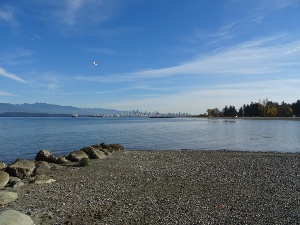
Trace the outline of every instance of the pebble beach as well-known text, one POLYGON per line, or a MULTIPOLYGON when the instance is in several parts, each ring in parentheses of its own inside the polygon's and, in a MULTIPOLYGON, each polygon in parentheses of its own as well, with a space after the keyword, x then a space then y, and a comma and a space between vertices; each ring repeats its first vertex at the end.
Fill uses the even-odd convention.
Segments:
POLYGON ((33 184, 25 180, 25 185, 15 190, 19 196, 17 200, 4 206, 1 210, 13 209, 30 216, 36 225, 53 225, 66 224, 71 225, 116 224, 120 225, 139 224, 171 224, 191 225, 210 224, 300 224, 300 154, 296 153, 220 151, 141 151, 124 151, 116 152, 104 159, 98 160, 91 160, 91 165, 86 167, 54 165, 48 175, 56 181, 50 184, 33 184))

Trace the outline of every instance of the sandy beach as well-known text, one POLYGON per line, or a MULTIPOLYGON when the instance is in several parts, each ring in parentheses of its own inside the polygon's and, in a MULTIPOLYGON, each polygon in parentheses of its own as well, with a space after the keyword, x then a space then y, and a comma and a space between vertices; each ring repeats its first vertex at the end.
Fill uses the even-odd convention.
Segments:
POLYGON ((1 210, 13 209, 30 216, 36 224, 48 225, 53 224, 83 225, 102 224, 165 224, 182 224, 186 225, 207 224, 299 224, 300 218, 300 154, 294 153, 273 153, 217 151, 122 151, 114 153, 107 158, 100 160, 93 160, 89 167, 66 166, 54 166, 49 174, 56 182, 49 184, 33 184, 25 180, 26 185, 15 190, 19 196, 17 200, 4 206, 1 210))

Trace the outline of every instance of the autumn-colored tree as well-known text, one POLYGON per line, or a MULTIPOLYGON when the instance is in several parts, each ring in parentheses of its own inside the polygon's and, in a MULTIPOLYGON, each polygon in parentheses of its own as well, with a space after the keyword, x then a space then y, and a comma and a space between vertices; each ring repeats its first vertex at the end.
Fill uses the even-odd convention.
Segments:
POLYGON ((267 104, 265 108, 266 116, 269 117, 273 117, 277 116, 277 109, 276 104, 270 101, 268 102, 267 103, 267 104))
POLYGON ((212 112, 211 114, 212 110, 213 109, 207 109, 207 116, 210 117, 212 116, 212 112))

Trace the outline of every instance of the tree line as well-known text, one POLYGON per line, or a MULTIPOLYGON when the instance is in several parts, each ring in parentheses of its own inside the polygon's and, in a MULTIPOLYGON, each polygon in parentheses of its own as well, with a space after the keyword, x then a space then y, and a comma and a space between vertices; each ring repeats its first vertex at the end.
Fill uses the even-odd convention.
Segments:
POLYGON ((290 117, 295 116, 300 117, 300 100, 297 101, 291 104, 283 102, 280 104, 276 102, 270 101, 268 99, 264 99, 257 102, 251 102, 250 104, 244 105, 237 110, 235 107, 230 105, 228 108, 227 104, 221 111, 217 108, 211 109, 207 109, 207 113, 206 116, 211 117, 267 117, 290 117))

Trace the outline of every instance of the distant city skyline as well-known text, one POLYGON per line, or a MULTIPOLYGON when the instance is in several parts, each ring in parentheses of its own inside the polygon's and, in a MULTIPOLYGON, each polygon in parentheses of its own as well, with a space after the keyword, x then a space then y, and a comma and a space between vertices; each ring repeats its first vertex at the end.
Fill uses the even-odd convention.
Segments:
POLYGON ((251 1, 233 0, 206 1, 192 0, 187 1, 177 0, 147 0, 143 1, 129 0, 55 0, 51 1, 21 0, 5 0, 0 2, 0 27, 1 31, 0 58, 0 102, 16 104, 42 102, 50 104, 71 105, 80 108, 96 108, 115 109, 121 111, 130 111, 134 109, 151 112, 156 111, 163 113, 174 112, 184 112, 195 115, 205 113, 208 108, 222 108, 226 105, 233 105, 238 108, 245 104, 266 98, 279 103, 283 101, 290 103, 295 102, 300 98, 299 94, 300 78, 299 74, 300 64, 300 2, 296 0, 255 0, 251 1))
POLYGON ((142 111, 138 109, 134 110, 124 111, 118 111, 113 109, 93 108, 79 108, 72 106, 67 106, 54 104, 40 103, 29 104, 27 103, 19 104, 1 103, 0 101, 0 115, 4 113, 6 115, 20 115, 23 113, 27 113, 32 114, 36 113, 41 114, 48 114, 53 115, 57 114, 64 115, 73 115, 75 114, 79 116, 86 116, 91 115, 95 116, 99 115, 108 116, 137 116, 141 117, 148 116, 188 116, 192 115, 187 113, 181 112, 171 112, 163 113, 156 111, 142 111))

